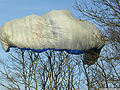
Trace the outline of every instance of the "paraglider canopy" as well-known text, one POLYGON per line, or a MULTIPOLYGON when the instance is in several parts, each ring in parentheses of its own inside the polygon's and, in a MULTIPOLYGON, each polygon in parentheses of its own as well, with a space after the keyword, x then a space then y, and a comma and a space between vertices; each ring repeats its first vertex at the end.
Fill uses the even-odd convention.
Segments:
MULTIPOLYGON (((71 12, 66 10, 52 10, 52 11, 45 14, 41 16, 36 15, 32 15, 26 16, 22 18, 13 20, 6 23, 0 28, 0 38, 3 48, 5 51, 9 51, 10 49, 10 47, 17 47, 21 49, 28 50, 32 50, 38 52, 42 52, 48 50, 65 51, 71 54, 76 54, 89 53, 92 49, 92 52, 97 53, 99 54, 101 49, 104 45, 104 42, 102 38, 104 38, 99 30, 91 23, 87 21, 77 19, 73 17, 71 12)), ((85 57, 87 61, 88 58, 89 57, 85 57)), ((87 56, 91 56, 93 54, 91 54, 87 56)))

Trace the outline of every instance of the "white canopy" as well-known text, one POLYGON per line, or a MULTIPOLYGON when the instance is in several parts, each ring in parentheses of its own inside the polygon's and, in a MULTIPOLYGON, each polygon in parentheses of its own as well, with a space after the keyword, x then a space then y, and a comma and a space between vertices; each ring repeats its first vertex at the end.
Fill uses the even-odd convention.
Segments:
POLYGON ((103 37, 100 31, 91 23, 87 21, 77 19, 72 16, 72 13, 66 10, 52 10, 52 11, 45 14, 41 16, 35 15, 26 16, 22 18, 13 20, 6 23, 0 28, 0 37, 2 45, 4 50, 7 51, 9 47, 13 46, 24 49, 30 49, 38 51, 50 49, 59 50, 65 50, 69 53, 78 54, 82 53, 85 51, 92 49, 100 49, 104 46, 104 42, 102 39, 103 37))

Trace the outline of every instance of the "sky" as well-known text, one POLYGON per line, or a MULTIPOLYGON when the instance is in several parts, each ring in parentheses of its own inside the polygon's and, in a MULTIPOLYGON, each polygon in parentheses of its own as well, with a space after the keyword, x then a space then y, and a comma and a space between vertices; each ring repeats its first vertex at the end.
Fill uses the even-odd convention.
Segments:
MULTIPOLYGON (((74 4, 74 0, 0 0, 0 27, 5 23, 9 21, 14 19, 23 17, 29 15, 34 14, 41 15, 52 10, 61 10, 65 9, 71 11, 73 14, 73 16, 77 17, 79 16, 77 11, 73 8, 74 4)), ((0 42, 0 59, 4 59, 10 54, 3 51, 5 50, 3 50, 0 42)))
POLYGON ((45 13, 54 9, 60 10, 65 9, 69 10, 74 13, 75 13, 75 9, 73 8, 74 4, 74 0, 0 0, 0 26, 4 23, 10 20, 22 17, 33 14, 41 15, 45 13))

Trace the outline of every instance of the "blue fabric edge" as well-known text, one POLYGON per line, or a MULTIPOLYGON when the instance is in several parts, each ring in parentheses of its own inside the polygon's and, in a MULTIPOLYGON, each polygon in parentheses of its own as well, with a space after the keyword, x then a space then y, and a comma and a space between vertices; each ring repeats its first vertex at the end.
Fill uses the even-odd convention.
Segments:
MULTIPOLYGON (((85 53, 89 51, 89 50, 93 50, 97 52, 99 50, 96 48, 94 48, 86 50, 77 50, 65 49, 61 49, 49 48, 45 49, 47 48, 42 49, 38 49, 24 48, 19 48, 17 49, 26 50, 32 50, 32 51, 41 53, 46 51, 49 50, 61 51, 65 51, 70 54, 76 54, 76 55, 85 53)), ((8 52, 10 51, 10 48, 16 48, 18 47, 9 46, 7 50, 5 51, 8 52)))

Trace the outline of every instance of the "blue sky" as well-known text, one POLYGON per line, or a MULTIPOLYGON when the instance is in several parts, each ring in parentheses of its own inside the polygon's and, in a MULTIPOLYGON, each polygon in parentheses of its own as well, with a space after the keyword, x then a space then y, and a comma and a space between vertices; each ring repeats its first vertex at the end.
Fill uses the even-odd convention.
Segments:
POLYGON ((44 13, 54 9, 60 10, 58 9, 65 9, 69 10, 74 13, 76 13, 76 12, 73 7, 74 3, 74 0, 0 0, 0 13, 1 11, 0 18, 0 26, 4 23, 8 21, 13 19, 18 18, 29 15, 33 14, 37 14, 40 15, 44 14, 44 13))
MULTIPOLYGON (((0 27, 6 22, 14 19, 23 17, 29 15, 34 14, 41 15, 54 9, 59 10, 66 9, 71 11, 75 17, 78 17, 78 12, 73 8, 74 4, 74 0, 0 0, 0 27)), ((4 52, 0 43, 0 60, 2 57, 2 59, 6 57, 7 54, 8 56, 8 53, 4 52)))

